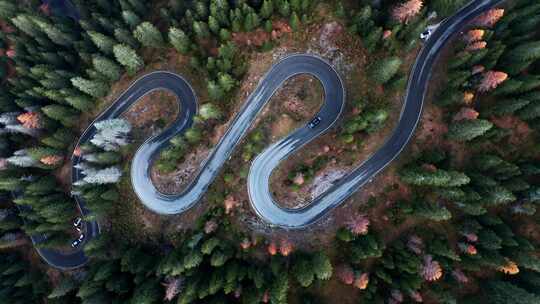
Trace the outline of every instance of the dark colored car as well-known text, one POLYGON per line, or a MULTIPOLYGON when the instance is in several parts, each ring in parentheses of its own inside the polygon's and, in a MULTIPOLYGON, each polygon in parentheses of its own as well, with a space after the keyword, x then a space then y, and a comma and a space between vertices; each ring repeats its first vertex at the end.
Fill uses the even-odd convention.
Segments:
POLYGON ((318 116, 314 118, 309 122, 308 127, 310 128, 314 128, 318 125, 319 125, 322 120, 320 116, 319 118, 318 116))

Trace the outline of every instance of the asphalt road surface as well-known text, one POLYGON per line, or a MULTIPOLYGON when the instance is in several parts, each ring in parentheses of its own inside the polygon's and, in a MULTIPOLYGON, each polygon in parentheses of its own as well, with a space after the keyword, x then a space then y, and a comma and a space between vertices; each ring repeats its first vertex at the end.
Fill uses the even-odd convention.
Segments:
MULTIPOLYGON (((342 81, 336 71, 325 61, 315 56, 302 54, 289 56, 275 64, 260 82, 255 91, 251 94, 218 144, 202 165, 194 180, 182 193, 175 195, 166 195, 159 192, 151 182, 149 173, 153 161, 159 151, 167 146, 170 138, 183 132, 190 127, 197 109, 197 98, 188 82, 178 75, 168 72, 154 72, 140 78, 93 122, 117 117, 123 113, 143 96, 155 90, 167 90, 176 95, 181 109, 179 116, 169 129, 143 143, 134 156, 131 173, 132 185, 136 193, 146 207, 160 214, 176 214, 187 210, 200 200, 253 122, 275 92, 287 79, 300 74, 309 74, 319 79, 324 89, 325 95, 324 103, 317 116, 321 118, 320 124, 313 128, 301 127, 257 156, 249 170, 248 187, 251 205, 258 215, 268 224, 288 229, 304 228, 316 222, 342 203, 369 181, 399 155, 411 138, 421 115, 425 94, 433 66, 439 53, 452 36, 473 18, 502 2, 502 0, 474 0, 453 16, 444 21, 431 35, 418 56, 410 75, 405 100, 397 126, 390 137, 377 152, 302 209, 288 209, 280 207, 273 197, 269 188, 270 175, 280 162, 331 127, 338 118, 344 105, 345 93, 342 81)), ((82 252, 84 242, 75 253, 63 253, 42 249, 37 249, 44 260, 52 266, 63 269, 82 267, 88 260, 82 252)), ((85 223, 87 241, 99 234, 99 225, 94 222, 85 223)), ((92 123, 80 138, 78 145, 92 138, 96 131, 92 123)), ((82 199, 76 196, 76 200, 83 215, 89 213, 82 199)), ((80 171, 74 168, 72 172, 72 182, 81 178, 80 171)), ((75 155, 72 160, 74 166, 81 161, 75 155)), ((32 241, 40 242, 40 236, 32 237, 32 241)))

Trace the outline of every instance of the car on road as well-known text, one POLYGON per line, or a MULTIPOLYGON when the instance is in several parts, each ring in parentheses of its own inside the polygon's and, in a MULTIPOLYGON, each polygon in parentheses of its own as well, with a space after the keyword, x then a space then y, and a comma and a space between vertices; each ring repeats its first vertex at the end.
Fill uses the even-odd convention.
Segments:
POLYGON ((431 36, 432 32, 432 30, 430 29, 426 29, 425 31, 420 34, 420 38, 424 41, 426 41, 431 36))
POLYGON ((309 122, 308 127, 310 128, 314 128, 318 125, 319 125, 322 120, 321 117, 318 116, 314 118, 309 122))
POLYGON ((74 227, 81 227, 82 225, 82 218, 80 217, 78 217, 74 219, 73 223, 74 227))
POLYGON ((73 225, 78 232, 80 233, 82 230, 82 218, 80 217, 78 217, 74 219, 73 224, 73 225))
POLYGON ((72 240, 71 247, 74 248, 75 248, 79 246, 84 240, 85 236, 84 234, 80 234, 79 238, 73 241, 72 240))

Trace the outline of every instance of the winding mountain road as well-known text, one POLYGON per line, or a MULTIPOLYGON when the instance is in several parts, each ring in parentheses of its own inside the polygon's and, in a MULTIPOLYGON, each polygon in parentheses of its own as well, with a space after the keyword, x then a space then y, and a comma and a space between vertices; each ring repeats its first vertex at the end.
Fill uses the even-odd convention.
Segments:
MULTIPOLYGON (((95 133, 94 123, 101 120, 118 117, 143 96, 155 90, 167 90, 177 96, 181 111, 175 122, 167 130, 143 143, 134 156, 131 171, 132 186, 144 205, 159 214, 176 214, 187 210, 200 200, 253 122, 261 110, 269 101, 274 93, 287 79, 300 74, 309 74, 319 79, 324 89, 325 101, 317 116, 323 119, 316 128, 301 127, 283 139, 273 144, 255 158, 248 174, 248 190, 251 204, 256 213, 268 224, 288 229, 304 228, 319 220, 361 188, 398 156, 410 140, 421 116, 424 99, 433 66, 439 53, 452 36, 473 18, 504 1, 502 0, 474 0, 453 16, 445 20, 429 38, 420 52, 410 75, 405 100, 397 126, 390 137, 377 152, 304 208, 298 209, 288 209, 280 207, 273 197, 269 188, 270 175, 280 162, 331 127, 338 118, 343 108, 345 97, 345 89, 337 72, 326 61, 311 55, 292 55, 276 63, 259 83, 231 124, 225 134, 201 167, 193 181, 182 193, 175 195, 166 195, 159 192, 152 183, 149 174, 153 160, 160 150, 166 147, 170 138, 183 132, 190 127, 197 109, 197 99, 189 83, 180 76, 169 72, 156 72, 145 75, 132 84, 118 99, 91 124, 81 137, 78 144, 88 141, 95 133)), ((52 266, 63 269, 69 269, 83 266, 88 260, 80 250, 69 255, 49 250, 38 249, 39 254, 52 266)), ((88 222, 86 226, 87 241, 99 233, 99 226, 94 222, 88 222)), ((82 199, 75 197, 83 215, 89 213, 82 199)), ((79 169, 73 168, 72 182, 81 178, 79 169)), ((72 161, 74 166, 80 162, 80 158, 73 156, 72 161)))

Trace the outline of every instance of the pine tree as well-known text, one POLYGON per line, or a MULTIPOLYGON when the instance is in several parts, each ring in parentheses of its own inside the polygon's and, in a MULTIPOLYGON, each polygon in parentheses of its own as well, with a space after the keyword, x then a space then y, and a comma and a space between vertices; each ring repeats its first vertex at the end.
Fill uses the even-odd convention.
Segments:
POLYGON ((324 253, 320 252, 314 255, 313 259, 313 263, 312 267, 315 275, 319 280, 329 280, 332 276, 333 270, 332 265, 329 259, 324 253))
POLYGON ((274 9, 273 0, 264 0, 260 11, 261 16, 266 19, 269 19, 273 14, 274 9))
POLYGON ((401 59, 397 57, 389 57, 391 58, 386 58, 378 61, 371 66, 369 70, 369 74, 374 81, 379 84, 383 84, 389 81, 398 71, 402 63, 401 59))
POLYGON ((488 282, 487 281, 485 293, 489 304, 525 304, 540 303, 540 297, 534 294, 528 292, 524 289, 518 287, 508 282, 498 281, 492 281, 488 282))
POLYGON ((118 43, 127 45, 134 49, 138 49, 140 46, 139 42, 133 37, 132 32, 129 31, 123 28, 116 28, 114 31, 114 36, 118 42, 118 43))
POLYGON ((113 48, 116 43, 117 42, 113 39, 98 32, 92 31, 88 31, 87 33, 94 44, 103 52, 107 54, 112 54, 113 52, 113 48))
POLYGON ((25 33, 35 38, 39 37, 42 35, 40 30, 38 26, 32 21, 32 17, 28 15, 24 14, 21 14, 11 19, 12 23, 20 30, 25 33))
POLYGON ((19 189, 22 187, 23 183, 20 178, 10 177, 0 177, 0 188, 1 190, 10 191, 14 191, 19 189))
POLYGON ((108 85, 98 80, 90 80, 80 77, 76 77, 71 79, 72 85, 81 91, 85 93, 96 98, 104 97, 108 92, 108 85))
POLYGON ((229 25, 229 20, 228 13, 230 8, 227 0, 211 0, 210 7, 210 14, 218 20, 221 25, 229 25))
POLYGON ((70 47, 75 39, 73 36, 63 32, 59 28, 59 27, 52 24, 40 18, 33 18, 33 22, 38 25, 41 30, 56 44, 61 45, 66 47, 70 47))
POLYGON ((1 17, 6 20, 11 18, 15 15, 18 10, 16 5, 13 3, 9 1, 0 1, 0 17, 1 17))
POLYGON ((74 126, 77 121, 78 117, 78 113, 74 110, 68 107, 59 105, 49 105, 41 108, 44 114, 53 119, 61 122, 64 126, 69 127, 74 126))
POLYGON ((211 16, 209 16, 208 21, 208 25, 211 32, 215 35, 219 35, 220 30, 221 28, 219 24, 219 22, 215 17, 211 16))
POLYGON ((73 96, 69 96, 65 98, 65 101, 70 105, 81 112, 90 110, 94 105, 94 104, 93 100, 89 97, 85 95, 77 95, 73 96))
POLYGON ((282 17, 289 17, 291 12, 291 10, 290 5, 288 0, 279 0, 278 7, 278 11, 282 17))
POLYGON ((287 295, 289 287, 289 283, 287 273, 283 271, 277 274, 275 279, 272 284, 270 294, 271 303, 280 304, 287 304, 287 295))
POLYGON ((205 22, 199 21, 194 21, 193 26, 193 30, 195 34, 198 39, 204 39, 208 38, 210 34, 209 31, 208 26, 205 22))
POLYGON ((123 11, 122 13, 122 17, 125 23, 132 29, 136 28, 140 23, 141 25, 141 19, 132 11, 128 11, 123 11))
POLYGON ((436 11, 438 15, 442 17, 446 17, 451 15, 455 12, 461 7, 462 7, 465 2, 465 0, 434 0, 430 2, 430 4, 431 8, 435 11, 436 11))
POLYGON ((156 303, 162 299, 162 293, 159 287, 159 283, 151 278, 145 281, 144 283, 140 284, 135 288, 134 293, 132 299, 131 298, 132 303, 145 304, 151 304, 156 303))
POLYGON ((145 47, 160 47, 164 45, 164 41, 161 33, 154 25, 149 22, 144 22, 139 24, 133 32, 134 37, 145 47))
POLYGON ((221 88, 226 92, 230 92, 235 86, 236 85, 236 81, 230 75, 226 73, 219 73, 218 76, 218 83, 221 88))
POLYGON ((225 94, 223 88, 214 81, 208 81, 207 86, 207 88, 210 99, 215 101, 217 100, 221 100, 224 96, 225 94))
POLYGON ((202 133, 201 132, 198 128, 194 127, 192 127, 186 131, 185 136, 187 141, 191 143, 196 143, 200 141, 202 137, 202 133))
POLYGON ((540 101, 536 101, 526 106, 517 113, 520 118, 527 121, 535 119, 540 117, 540 101))
POLYGON ((252 11, 245 16, 243 27, 246 32, 250 32, 257 28, 260 24, 260 20, 258 16, 255 12, 252 11))
POLYGON ((535 60, 540 59, 540 41, 536 41, 534 42, 530 42, 522 44, 516 47, 510 49, 505 56, 506 61, 511 62, 509 63, 516 62, 522 62, 531 61, 535 60))
POLYGON ((113 61, 105 57, 101 56, 94 56, 92 60, 93 65, 96 70, 97 71, 102 74, 106 76, 109 80, 114 81, 116 81, 121 77, 122 71, 121 67, 119 66, 113 61))
POLYGON ((446 221, 452 218, 452 214, 446 207, 441 204, 426 202, 417 202, 415 208, 414 214, 421 217, 434 221, 438 222, 442 221, 446 221))
POLYGON ((191 44, 191 42, 188 36, 180 29, 174 27, 170 27, 168 36, 170 42, 176 50, 183 54, 187 54, 188 51, 191 44))
POLYGON ((314 274, 313 269, 309 261, 305 259, 301 259, 294 264, 292 271, 293 272, 295 277, 302 287, 308 287, 313 283, 315 275, 314 274))
POLYGON ((140 70, 144 65, 143 59, 137 54, 135 50, 128 46, 123 44, 119 44, 114 46, 113 50, 116 60, 122 65, 126 67, 129 73, 133 74, 140 70))
POLYGON ((459 141, 469 141, 475 138, 484 134, 493 127, 492 123, 486 120, 477 119, 475 120, 464 120, 452 123, 449 128, 447 135, 449 139, 459 141))
POLYGON ((202 118, 206 120, 211 119, 218 119, 223 115, 218 107, 211 103, 205 103, 200 107, 199 112, 202 118))
POLYGON ((300 20, 296 12, 293 12, 291 15, 290 20, 289 22, 291 27, 294 31, 298 31, 300 24, 300 20))

